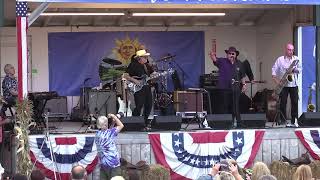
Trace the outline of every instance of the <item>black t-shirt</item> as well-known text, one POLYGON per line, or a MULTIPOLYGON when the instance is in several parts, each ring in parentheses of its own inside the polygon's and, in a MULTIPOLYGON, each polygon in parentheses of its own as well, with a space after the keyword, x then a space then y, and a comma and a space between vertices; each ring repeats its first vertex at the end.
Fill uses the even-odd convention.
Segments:
POLYGON ((144 65, 139 63, 137 60, 132 60, 127 69, 126 72, 129 73, 130 76, 133 76, 140 77, 144 75, 148 75, 149 76, 153 71, 151 67, 148 63, 145 64, 148 72, 146 72, 144 65))

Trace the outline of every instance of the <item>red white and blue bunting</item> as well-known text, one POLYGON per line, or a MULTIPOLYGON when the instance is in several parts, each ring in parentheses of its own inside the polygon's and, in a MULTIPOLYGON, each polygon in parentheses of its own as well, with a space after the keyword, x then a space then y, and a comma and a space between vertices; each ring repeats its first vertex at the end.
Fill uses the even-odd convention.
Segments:
POLYGON ((265 130, 245 130, 243 131, 222 131, 200 132, 187 133, 187 132, 170 133, 150 134, 149 135, 150 142, 156 158, 157 162, 170 169, 171 173, 171 179, 195 179, 200 175, 209 173, 213 164, 224 159, 235 159, 238 163, 240 167, 247 167, 251 165, 258 151, 264 135, 265 130))
POLYGON ((320 129, 318 128, 304 128, 302 129, 296 129, 295 132, 297 136, 313 158, 316 160, 320 160, 320 129))
POLYGON ((44 135, 37 135, 29 137, 30 150, 30 156, 33 163, 35 163, 36 167, 44 172, 47 178, 55 179, 54 172, 56 172, 56 176, 58 180, 69 180, 71 170, 74 165, 80 165, 84 166, 89 174, 93 171, 98 162, 97 151, 94 141, 94 135, 89 134, 87 135, 57 136, 53 135, 49 136, 48 140, 44 135), (51 155, 50 147, 52 147, 52 152, 54 159, 51 155))

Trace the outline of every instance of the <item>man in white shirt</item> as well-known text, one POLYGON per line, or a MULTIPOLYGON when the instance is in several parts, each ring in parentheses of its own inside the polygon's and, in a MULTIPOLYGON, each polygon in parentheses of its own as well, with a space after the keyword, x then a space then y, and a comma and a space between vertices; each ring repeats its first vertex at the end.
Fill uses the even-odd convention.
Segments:
MULTIPOLYGON (((298 124, 294 121, 299 118, 298 117, 298 81, 297 83, 298 76, 301 72, 301 62, 298 62, 296 66, 294 66, 289 78, 291 81, 288 80, 287 83, 285 83, 283 88, 280 94, 280 108, 282 115, 283 113, 284 118, 286 118, 286 106, 287 102, 288 94, 290 94, 291 104, 291 126, 296 126, 297 128, 298 124)), ((286 72, 289 67, 293 62, 293 61, 298 59, 298 57, 293 55, 294 51, 294 46, 290 43, 288 43, 285 48, 285 55, 283 56, 278 57, 275 63, 272 68, 272 78, 274 82, 275 82, 277 86, 280 84, 280 81, 283 76, 286 72)), ((284 121, 283 118, 282 121, 284 121)))

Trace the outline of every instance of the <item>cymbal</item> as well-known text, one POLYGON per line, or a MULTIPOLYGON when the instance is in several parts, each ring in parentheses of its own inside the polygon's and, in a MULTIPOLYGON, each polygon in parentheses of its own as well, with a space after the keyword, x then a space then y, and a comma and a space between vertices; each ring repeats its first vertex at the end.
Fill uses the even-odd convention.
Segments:
POLYGON ((106 57, 105 59, 104 57, 102 61, 111 65, 121 65, 122 63, 120 61, 106 57))
POLYGON ((118 67, 113 67, 117 70, 122 71, 126 71, 127 67, 125 66, 120 66, 118 67))
POLYGON ((177 55, 169 55, 165 56, 155 62, 163 61, 170 60, 176 56, 177 55))

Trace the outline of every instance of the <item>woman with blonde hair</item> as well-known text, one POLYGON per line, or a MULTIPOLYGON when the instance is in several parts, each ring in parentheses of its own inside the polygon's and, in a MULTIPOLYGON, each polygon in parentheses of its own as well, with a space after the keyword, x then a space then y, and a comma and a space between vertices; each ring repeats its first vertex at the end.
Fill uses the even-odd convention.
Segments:
POLYGON ((261 162, 256 162, 253 167, 252 169, 252 173, 251 180, 258 180, 261 176, 266 175, 270 175, 271 173, 268 167, 265 163, 261 162))
POLYGON ((300 165, 297 169, 293 177, 294 180, 311 180, 312 178, 312 172, 310 166, 306 165, 300 165))

